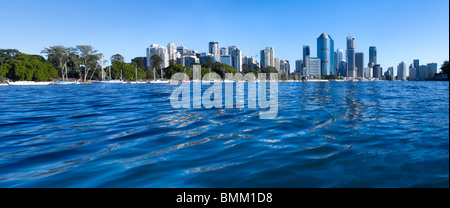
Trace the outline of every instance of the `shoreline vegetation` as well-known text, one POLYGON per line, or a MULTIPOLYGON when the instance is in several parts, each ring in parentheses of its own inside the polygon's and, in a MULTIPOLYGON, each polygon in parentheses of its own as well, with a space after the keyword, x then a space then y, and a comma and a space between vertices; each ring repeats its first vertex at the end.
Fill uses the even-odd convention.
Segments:
MULTIPOLYGON (((108 79, 109 80, 121 80, 127 83, 136 82, 147 82, 153 80, 168 80, 174 73, 185 73, 192 76, 192 68, 178 64, 173 60, 169 60, 169 66, 165 68, 161 68, 162 59, 157 55, 150 57, 150 66, 146 68, 144 58, 138 57, 131 60, 131 63, 126 63, 124 57, 119 54, 113 55, 110 59, 110 65, 106 66, 109 61, 104 59, 103 54, 89 45, 78 45, 75 47, 53 46, 45 49, 40 53, 47 55, 47 60, 44 56, 38 55, 33 55, 22 53, 16 49, 0 49, 0 84, 4 86, 6 82, 27 81, 42 82, 71 81, 80 84, 91 84, 96 81, 108 79)), ((358 78, 350 78, 333 75, 325 76, 319 78, 313 77, 310 79, 302 79, 295 75, 279 74, 278 80, 281 82, 306 82, 361 81, 396 81, 394 80, 385 80, 358 78)), ((218 62, 214 63, 210 56, 207 61, 201 67, 201 78, 213 71, 223 78, 226 73, 238 73, 236 69, 231 66, 218 62)), ((243 64, 241 74, 254 73, 256 77, 258 73, 266 73, 266 77, 270 77, 269 73, 278 73, 275 67, 268 67, 248 66, 243 64)), ((449 66, 448 61, 445 61, 440 68, 441 72, 437 74, 433 78, 425 81, 448 81, 449 66)))

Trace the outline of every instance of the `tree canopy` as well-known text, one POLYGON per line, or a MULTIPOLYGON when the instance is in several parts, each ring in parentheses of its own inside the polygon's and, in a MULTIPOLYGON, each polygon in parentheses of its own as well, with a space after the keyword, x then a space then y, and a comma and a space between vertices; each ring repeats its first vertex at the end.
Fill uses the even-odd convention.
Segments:
POLYGON ((5 76, 10 79, 14 80, 29 81, 47 81, 56 78, 58 74, 57 70, 55 68, 50 61, 46 60, 43 56, 25 54, 21 53, 18 53, 13 55, 1 62, 0 69, 0 75, 5 76))

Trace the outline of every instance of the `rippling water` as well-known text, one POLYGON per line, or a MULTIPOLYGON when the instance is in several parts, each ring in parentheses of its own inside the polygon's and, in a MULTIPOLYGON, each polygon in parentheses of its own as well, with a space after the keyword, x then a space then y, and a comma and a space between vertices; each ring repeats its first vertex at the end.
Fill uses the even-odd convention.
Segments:
POLYGON ((172 109, 168 98, 175 86, 163 85, 105 85, 0 87, 0 187, 449 187, 449 82, 332 82, 328 83, 279 83, 279 116, 273 120, 259 120, 259 109, 172 109))

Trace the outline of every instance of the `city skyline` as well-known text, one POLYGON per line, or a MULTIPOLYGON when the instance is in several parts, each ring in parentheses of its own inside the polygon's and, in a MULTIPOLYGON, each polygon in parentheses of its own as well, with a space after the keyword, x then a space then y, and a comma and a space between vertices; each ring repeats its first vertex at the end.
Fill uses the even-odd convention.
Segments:
MULTIPOLYGON (((349 15, 343 12, 333 20, 325 19, 337 14, 329 14, 311 21, 302 21, 301 15, 315 17, 312 12, 301 8, 323 6, 326 11, 338 8, 360 8, 367 3, 354 1, 338 2, 326 1, 322 3, 284 1, 281 5, 266 1, 234 2, 215 2, 224 9, 230 9, 235 4, 237 8, 224 17, 207 10, 204 2, 182 2, 160 3, 140 1, 127 2, 119 1, 76 2, 64 3, 48 0, 38 3, 30 2, 36 6, 22 9, 20 2, 1 2, 7 8, 4 15, 21 17, 6 22, 5 26, 10 32, 0 34, 2 48, 15 48, 25 53, 40 54, 41 49, 50 45, 73 45, 88 44, 93 46, 108 57, 117 53, 122 54, 128 62, 135 57, 145 56, 145 49, 154 43, 166 47, 169 42, 178 46, 182 42, 187 48, 203 52, 209 52, 208 43, 214 41, 219 43, 219 47, 238 46, 244 56, 257 56, 266 47, 274 47, 277 58, 293 63, 302 58, 303 45, 309 45, 313 57, 317 52, 316 39, 322 32, 332 36, 334 41, 334 49, 346 49, 346 38, 349 34, 357 39, 355 51, 364 53, 364 60, 369 60, 369 46, 377 47, 377 61, 383 68, 394 67, 395 72, 397 64, 403 61, 409 65, 415 59, 419 59, 421 63, 441 63, 448 58, 448 1, 443 1, 428 3, 421 1, 394 2, 393 8, 403 6, 399 11, 374 5, 373 9, 379 14, 374 17, 368 17, 349 19, 349 15), (201 17, 209 17, 208 21, 193 21, 171 25, 167 25, 173 17, 168 16, 164 21, 149 20, 148 15, 141 9, 148 5, 154 15, 162 14, 160 10, 170 8, 174 11, 182 11, 181 15, 188 15, 192 12, 202 10, 201 17), (30 31, 39 31, 40 33, 27 33, 20 27, 26 21, 33 23, 47 23, 52 21, 61 28, 45 30, 37 29, 39 25, 30 25, 30 31), (263 23, 270 25, 285 22, 295 29, 283 32, 259 29, 259 25, 263 23), (51 18, 50 12, 61 14, 60 8, 64 5, 77 11, 76 15, 63 15, 58 19, 51 18), (290 11, 296 8, 303 11, 298 18, 292 16, 289 12, 285 14, 277 10, 282 4, 290 11), (232 28, 245 29, 241 33, 227 32, 232 28), (97 9, 105 7, 105 13, 99 13, 97 9), (244 12, 242 7, 251 8, 251 12, 244 12), (270 15, 265 15, 265 11, 273 11, 270 15), (412 15, 416 11, 425 15, 412 15), (96 20, 89 22, 90 17, 96 20), (217 24, 209 24, 215 20, 217 24), (136 4, 142 5, 136 8, 136 4), (62 21, 66 24, 58 24, 62 21)), ((355 11, 356 17, 360 11, 355 11)))

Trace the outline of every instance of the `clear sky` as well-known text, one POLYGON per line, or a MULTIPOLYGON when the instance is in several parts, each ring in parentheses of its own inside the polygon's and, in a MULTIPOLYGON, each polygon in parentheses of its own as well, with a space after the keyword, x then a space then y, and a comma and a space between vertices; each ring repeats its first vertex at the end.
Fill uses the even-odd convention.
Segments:
POLYGON ((392 65, 394 69, 403 60, 409 65, 413 59, 420 59, 421 64, 436 62, 440 66, 444 60, 449 60, 449 0, 358 0, 340 1, 330 0, 312 1, 294 0, 290 1, 240 0, 197 0, 187 1, 165 0, 47 0, 0 0, 0 7, 3 20, 0 26, 0 48, 15 48, 25 53, 39 54, 43 48, 55 45, 74 46, 84 44, 92 45, 107 57, 117 53, 121 54, 129 61, 136 56, 145 56, 145 50, 151 44, 155 43, 165 46, 171 42, 202 52, 207 52, 209 41, 219 41, 219 47, 238 46, 245 55, 254 56, 267 45, 275 48, 275 57, 290 61, 292 72, 295 68, 295 60, 302 58, 302 45, 311 45, 311 55, 316 56, 316 40, 322 32, 331 35, 335 42, 335 49, 340 48, 346 50, 346 37, 349 33, 356 38, 356 52, 365 52, 365 65, 367 65, 369 46, 376 46, 378 51, 378 61, 385 70, 392 65))

